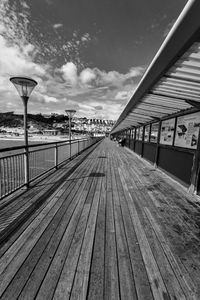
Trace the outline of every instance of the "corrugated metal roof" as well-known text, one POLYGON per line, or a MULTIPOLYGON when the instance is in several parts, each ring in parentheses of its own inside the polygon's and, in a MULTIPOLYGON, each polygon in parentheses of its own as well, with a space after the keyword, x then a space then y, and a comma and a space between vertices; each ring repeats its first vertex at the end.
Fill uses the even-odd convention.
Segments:
POLYGON ((147 70, 133 96, 112 129, 112 133, 143 124, 145 124, 190 108, 195 107, 200 108, 200 33, 200 21, 199 17, 200 5, 200 0, 191 0, 188 3, 152 62, 150 66, 147 70))

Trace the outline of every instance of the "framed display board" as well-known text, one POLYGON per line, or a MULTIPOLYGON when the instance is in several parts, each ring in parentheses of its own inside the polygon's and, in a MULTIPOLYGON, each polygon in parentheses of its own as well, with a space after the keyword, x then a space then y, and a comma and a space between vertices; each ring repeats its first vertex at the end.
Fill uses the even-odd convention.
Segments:
POLYGON ((183 147, 185 148, 196 149, 198 140, 200 121, 200 112, 196 112, 198 113, 195 113, 179 117, 178 116, 177 122, 177 126, 175 140, 175 146, 183 147))
POLYGON ((160 140, 160 144, 171 145, 172 145, 173 141, 175 126, 175 118, 167 120, 163 121, 162 120, 161 129, 160 140))

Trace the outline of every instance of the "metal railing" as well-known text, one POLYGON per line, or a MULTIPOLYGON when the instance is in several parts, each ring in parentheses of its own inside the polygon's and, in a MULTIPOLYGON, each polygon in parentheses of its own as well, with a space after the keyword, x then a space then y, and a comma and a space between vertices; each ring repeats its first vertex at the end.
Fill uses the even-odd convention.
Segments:
POLYGON ((87 139, 81 139, 69 141, 54 142, 46 144, 37 144, 28 146, 28 165, 26 162, 26 154, 27 152, 25 146, 14 147, 10 148, 0 149, 0 200, 9 195, 15 191, 25 186, 28 188, 30 183, 51 170, 56 169, 62 164, 76 156, 96 142, 99 141, 99 138, 91 138, 87 139))

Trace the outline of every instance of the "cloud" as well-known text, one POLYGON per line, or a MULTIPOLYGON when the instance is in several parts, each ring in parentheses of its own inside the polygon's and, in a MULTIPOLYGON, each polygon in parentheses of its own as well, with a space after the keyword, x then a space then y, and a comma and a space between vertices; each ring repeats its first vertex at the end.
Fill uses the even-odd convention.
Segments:
POLYGON ((77 68, 76 65, 71 62, 69 62, 61 67, 61 71, 63 74, 63 78, 68 82, 72 84, 73 86, 78 85, 83 88, 85 87, 96 88, 109 88, 116 87, 114 89, 121 86, 128 85, 137 77, 142 75, 144 71, 144 67, 139 67, 131 68, 126 74, 122 74, 116 71, 108 71, 110 72, 103 71, 97 68, 86 68, 81 71, 79 75, 77 72, 77 68))
POLYGON ((83 42, 87 42, 91 40, 91 38, 89 34, 90 33, 85 33, 81 38, 82 43, 83 42))
POLYGON ((59 100, 54 97, 52 97, 45 95, 43 95, 45 103, 57 103, 58 101, 59 100))
MULTIPOLYGON (((21 16, 16 11, 15 6, 11 6, 11 1, 5 0, 0 1, 0 105, 1 111, 14 111, 18 113, 23 113, 23 106, 20 98, 16 91, 10 82, 9 77, 15 75, 24 75, 29 76, 36 80, 38 84, 34 90, 30 98, 28 108, 30 113, 49 113, 53 112, 64 113, 64 109, 75 109, 79 114, 90 118, 99 114, 106 119, 116 119, 132 93, 135 86, 135 80, 144 73, 144 67, 136 67, 130 68, 126 73, 121 73, 115 70, 106 71, 99 68, 93 68, 85 67, 81 64, 80 59, 77 54, 76 61, 71 53, 78 53, 80 46, 91 40, 91 36, 87 33, 80 35, 79 31, 74 31, 72 39, 63 44, 59 51, 60 44, 56 45, 49 43, 48 45, 44 44, 38 45, 34 40, 28 31, 29 17, 29 9, 24 0, 19 1, 21 16), (56 68, 53 62, 49 60, 41 59, 41 55, 46 56, 48 49, 51 60, 53 55, 60 55, 61 51, 66 53, 64 64, 56 68)), ((52 24, 49 24, 49 28, 52 28, 52 24)))
POLYGON ((29 9, 29 7, 26 1, 22 0, 20 2, 22 7, 25 9, 29 9))
POLYGON ((77 69, 76 65, 74 63, 70 62, 67 63, 61 67, 61 70, 63 74, 63 78, 65 79, 67 83, 71 84, 72 86, 76 86, 77 82, 78 82, 77 69))
POLYGON ((126 91, 121 91, 117 92, 117 93, 115 97, 116 100, 127 100, 130 95, 130 93, 126 91))
POLYGON ((53 27, 55 29, 57 29, 63 26, 63 24, 59 23, 58 24, 54 24, 53 27))
POLYGON ((101 106, 95 106, 93 107, 97 110, 103 110, 103 107, 101 106))
POLYGON ((95 72, 92 70, 88 68, 84 69, 80 74, 80 81, 84 84, 90 84, 94 79, 95 81, 96 76, 95 72))

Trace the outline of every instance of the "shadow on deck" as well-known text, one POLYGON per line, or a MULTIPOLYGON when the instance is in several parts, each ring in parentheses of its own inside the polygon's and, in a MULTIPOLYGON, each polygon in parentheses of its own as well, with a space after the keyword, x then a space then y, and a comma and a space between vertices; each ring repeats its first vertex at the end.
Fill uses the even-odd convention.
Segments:
POLYGON ((126 149, 119 147, 113 142, 106 139, 93 149, 95 150, 75 162, 71 162, 70 169, 62 168, 45 179, 2 208, 0 212, 0 230, 5 236, 2 240, 0 251, 0 299, 100 299, 132 299, 200 299, 200 205, 195 196, 190 196, 182 187, 126 149), (10 224, 15 224, 15 229, 6 236, 10 224), (21 221, 17 221, 20 215, 24 216, 21 221))

